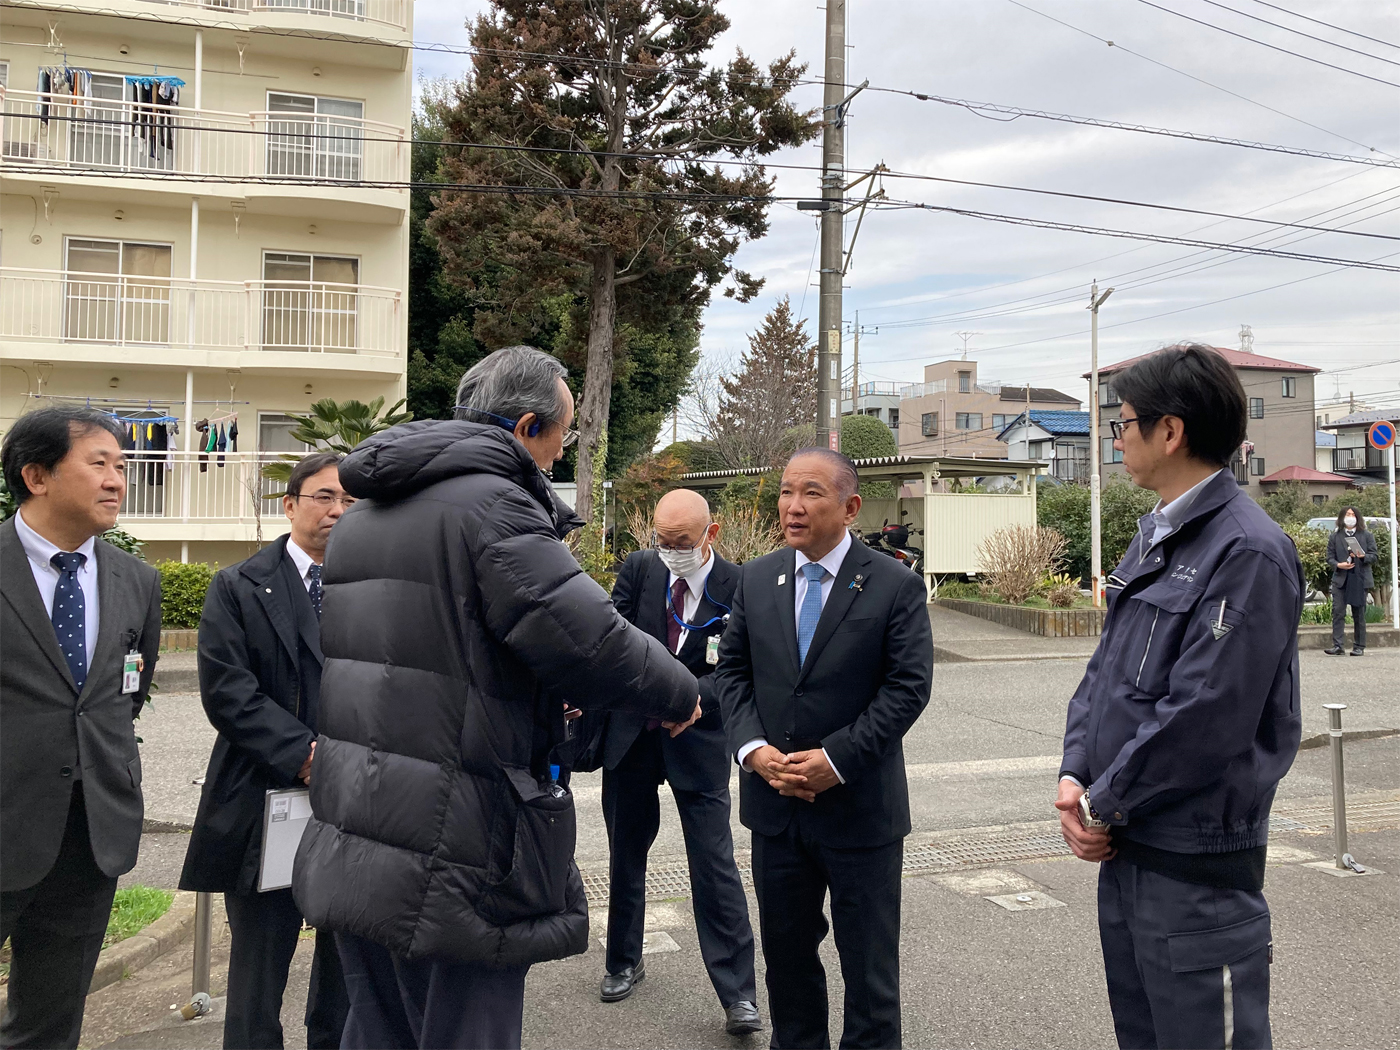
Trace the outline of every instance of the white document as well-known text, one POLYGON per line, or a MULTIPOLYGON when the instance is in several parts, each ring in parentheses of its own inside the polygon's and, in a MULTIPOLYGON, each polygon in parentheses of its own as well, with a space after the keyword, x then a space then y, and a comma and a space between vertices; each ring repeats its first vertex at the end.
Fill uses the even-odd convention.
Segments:
POLYGON ((302 835, 312 814, 308 788, 267 790, 265 797, 261 861, 258 888, 259 892, 288 888, 292 882, 293 862, 302 835))

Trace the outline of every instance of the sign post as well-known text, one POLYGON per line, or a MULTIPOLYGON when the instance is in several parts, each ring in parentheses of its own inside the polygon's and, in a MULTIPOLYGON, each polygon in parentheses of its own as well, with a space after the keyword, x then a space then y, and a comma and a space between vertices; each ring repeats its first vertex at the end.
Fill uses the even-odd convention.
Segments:
POLYGON ((1379 421, 1371 425, 1368 431, 1368 442, 1378 450, 1388 450, 1389 522, 1388 526, 1390 563, 1391 617, 1393 626, 1400 630, 1400 580, 1397 576, 1397 534, 1400 530, 1400 521, 1397 517, 1396 482, 1396 445, 1397 429, 1396 424, 1390 421, 1379 421))

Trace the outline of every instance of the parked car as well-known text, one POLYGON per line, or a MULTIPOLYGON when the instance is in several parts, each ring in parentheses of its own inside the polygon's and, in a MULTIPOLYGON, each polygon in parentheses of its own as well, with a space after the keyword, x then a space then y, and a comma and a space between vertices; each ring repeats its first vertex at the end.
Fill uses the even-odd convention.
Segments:
MULTIPOLYGON (((1318 517, 1310 519, 1305 523, 1307 527, 1330 533, 1336 529, 1336 519, 1332 517, 1318 517)), ((1367 530, 1389 529, 1389 518, 1377 516, 1364 516, 1367 530)))

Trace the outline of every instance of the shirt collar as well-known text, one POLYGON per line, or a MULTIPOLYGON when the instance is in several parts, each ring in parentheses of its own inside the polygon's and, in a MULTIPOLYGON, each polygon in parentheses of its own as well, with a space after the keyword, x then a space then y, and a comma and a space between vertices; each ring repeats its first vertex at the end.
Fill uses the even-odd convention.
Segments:
MULTIPOLYGON (((846 529, 840 542, 829 552, 817 561, 834 579, 838 573, 844 560, 852 545, 851 533, 846 529)), ((802 552, 795 549, 795 573, 801 574, 802 566, 812 561, 802 552)))
MULTIPOLYGON (((712 546, 709 555, 704 563, 700 567, 684 578, 687 585, 687 593, 699 596, 703 595, 708 577, 715 563, 715 553, 712 546)), ((678 578, 676 574, 668 571, 668 589, 673 588, 678 578)))
POLYGON ((308 579, 309 568, 315 562, 308 554, 293 541, 289 535, 287 540, 286 549, 288 555, 292 560, 297 570, 299 577, 304 581, 308 579))
POLYGON ((1169 531, 1175 531, 1184 521, 1187 514, 1206 486, 1220 474, 1224 472, 1224 467, 1221 471, 1214 472, 1169 503, 1164 506, 1160 500, 1152 512, 1152 518, 1159 531, 1164 527, 1169 531))
MULTIPOLYGON (((60 548, 28 526, 24 519, 22 505, 15 515, 17 535, 26 554, 29 559, 45 568, 52 568, 52 555, 63 552, 60 548)), ((95 556, 95 537, 90 537, 75 551, 86 556, 85 569, 93 567, 95 556)))

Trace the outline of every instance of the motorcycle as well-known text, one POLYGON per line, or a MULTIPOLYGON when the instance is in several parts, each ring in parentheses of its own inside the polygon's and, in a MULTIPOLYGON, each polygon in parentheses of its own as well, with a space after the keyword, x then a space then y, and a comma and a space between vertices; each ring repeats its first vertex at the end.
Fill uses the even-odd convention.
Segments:
POLYGON ((924 559, 924 551, 908 542, 911 533, 923 534, 923 530, 915 529, 903 524, 891 525, 886 518, 880 532, 861 537, 863 542, 872 549, 894 558, 916 573, 921 573, 924 559))

